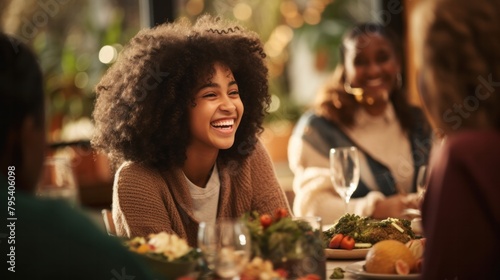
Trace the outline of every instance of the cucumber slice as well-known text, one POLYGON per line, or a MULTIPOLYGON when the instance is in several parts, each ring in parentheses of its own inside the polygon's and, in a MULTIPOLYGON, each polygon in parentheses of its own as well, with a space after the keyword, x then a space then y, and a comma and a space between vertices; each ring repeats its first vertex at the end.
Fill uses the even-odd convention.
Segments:
POLYGON ((354 248, 357 249, 363 249, 372 247, 372 244, 370 243, 355 243, 355 244, 354 248))

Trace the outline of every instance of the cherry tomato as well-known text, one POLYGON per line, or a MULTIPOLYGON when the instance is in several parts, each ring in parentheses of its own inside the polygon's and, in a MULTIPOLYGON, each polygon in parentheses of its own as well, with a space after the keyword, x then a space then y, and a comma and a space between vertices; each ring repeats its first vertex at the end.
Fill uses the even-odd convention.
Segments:
POLYGON ((335 249, 339 248, 342 240, 343 240, 344 236, 345 235, 338 233, 340 234, 335 234, 331 239, 328 247, 331 249, 335 249))
POLYGON ((321 280, 321 277, 315 274, 308 274, 299 278, 297 279, 302 280, 321 280))
POLYGON ((275 269, 275 272, 278 273, 279 276, 285 279, 288 277, 288 273, 285 269, 281 268, 275 269))
POLYGON ((283 208, 278 208, 277 210, 276 208, 274 215, 276 219, 276 220, 280 220, 280 219, 285 217, 288 216, 288 212, 287 209, 283 208))
POLYGON ((352 237, 348 236, 345 236, 342 240, 340 244, 340 248, 342 249, 351 250, 353 249, 355 245, 355 241, 352 237))
POLYGON ((260 217, 260 222, 263 227, 266 228, 272 224, 272 219, 271 215, 267 214, 262 214, 260 217))

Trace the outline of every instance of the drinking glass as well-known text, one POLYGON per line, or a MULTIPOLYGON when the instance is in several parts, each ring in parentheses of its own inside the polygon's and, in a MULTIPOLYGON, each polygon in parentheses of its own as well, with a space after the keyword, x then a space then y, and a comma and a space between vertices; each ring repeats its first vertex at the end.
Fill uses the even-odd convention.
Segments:
POLYGON ((73 206, 78 205, 78 190, 76 180, 68 158, 60 157, 47 157, 44 162, 42 174, 36 188, 36 195, 40 197, 65 200, 73 206))
POLYGON ((358 151, 356 147, 352 146, 350 147, 346 147, 332 148, 330 151, 330 172, 331 178, 334 188, 344 201, 345 203, 345 213, 348 213, 348 207, 350 199, 358 185, 360 177, 360 169, 359 164, 358 151))
POLYGON ((202 252, 208 268, 217 274, 220 278, 227 279, 231 279, 240 275, 246 265, 249 261, 251 254, 250 234, 246 226, 241 222, 234 220, 222 220, 215 224, 202 222, 199 227, 198 236, 198 246, 202 252))
POLYGON ((326 259, 323 248, 323 229, 322 218, 317 216, 307 216, 305 217, 293 217, 292 219, 304 230, 304 234, 298 239, 295 245, 296 254, 299 258, 294 261, 294 265, 289 271, 288 279, 302 279, 307 275, 318 275, 321 279, 326 273, 326 259))
POLYGON ((420 198, 423 198, 425 191, 427 187, 428 181, 428 170, 427 165, 421 165, 418 171, 417 178, 417 192, 420 198))

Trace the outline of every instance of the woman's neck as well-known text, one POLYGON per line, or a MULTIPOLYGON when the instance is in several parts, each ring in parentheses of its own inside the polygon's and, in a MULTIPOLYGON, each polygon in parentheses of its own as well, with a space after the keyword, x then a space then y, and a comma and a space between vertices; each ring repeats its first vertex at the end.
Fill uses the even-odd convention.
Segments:
POLYGON ((367 113, 373 116, 378 116, 382 115, 385 111, 387 107, 389 101, 378 99, 379 100, 375 100, 371 99, 373 100, 363 100, 361 105, 365 110, 367 113))
POLYGON ((182 168, 185 175, 192 183, 204 189, 211 175, 214 164, 215 165, 218 154, 218 150, 205 151, 201 151, 197 149, 191 149, 188 147, 186 152, 187 158, 182 168))

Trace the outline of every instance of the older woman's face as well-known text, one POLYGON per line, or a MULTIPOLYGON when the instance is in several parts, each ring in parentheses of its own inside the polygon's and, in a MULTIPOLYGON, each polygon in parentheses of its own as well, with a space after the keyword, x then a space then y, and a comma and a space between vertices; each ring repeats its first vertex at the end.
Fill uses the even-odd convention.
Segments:
POLYGON ((232 71, 226 66, 219 64, 214 64, 215 73, 209 82, 201 86, 195 94, 194 106, 189 109, 189 124, 192 137, 189 144, 192 148, 197 147, 201 149, 209 149, 213 150, 226 149, 230 148, 234 142, 236 131, 240 123, 244 111, 244 107, 239 94, 238 86, 234 78, 232 71))
POLYGON ((346 82, 353 88, 362 88, 364 96, 378 99, 382 98, 388 100, 389 95, 393 89, 397 86, 397 75, 400 71, 400 66, 393 47, 390 42, 381 35, 377 33, 367 33, 345 43, 345 59, 344 63, 345 67, 346 82))

